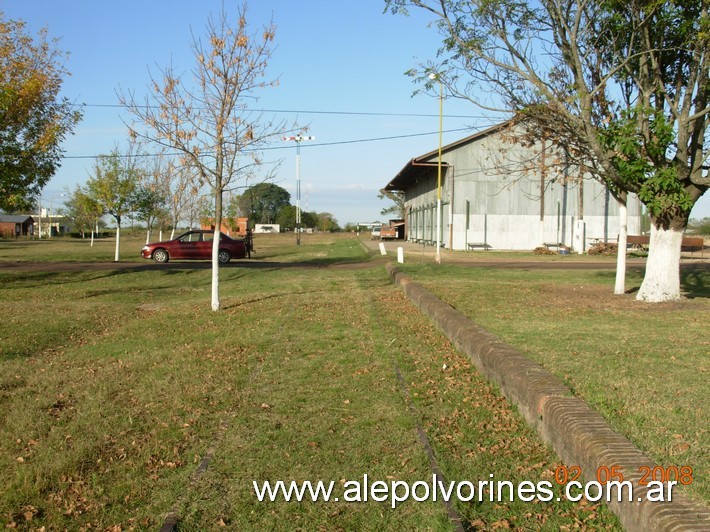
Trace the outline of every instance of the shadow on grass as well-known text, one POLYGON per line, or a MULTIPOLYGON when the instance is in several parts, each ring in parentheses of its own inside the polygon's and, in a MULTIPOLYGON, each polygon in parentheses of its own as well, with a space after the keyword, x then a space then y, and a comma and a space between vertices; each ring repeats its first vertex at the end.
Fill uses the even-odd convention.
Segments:
MULTIPOLYGON (((86 283, 105 282, 131 274, 146 272, 159 272, 155 280, 164 279, 144 287, 140 281, 127 283, 111 283, 94 290, 89 289, 80 297, 84 299, 131 293, 152 293, 177 289, 183 286, 209 286, 211 282, 210 276, 202 276, 198 279, 189 279, 194 273, 211 271, 211 261, 172 261, 164 264, 152 262, 139 263, 133 262, 98 262, 4 263, 0 269, 0 281, 5 289, 37 289, 55 285, 80 285, 86 283)), ((274 271, 292 269, 315 269, 333 267, 356 268, 361 264, 363 268, 372 267, 374 263, 360 257, 319 257, 291 262, 284 262, 244 259, 220 266, 221 284, 240 282, 257 271, 274 271)))
MULTIPOLYGON (((689 299, 702 298, 706 298, 710 297, 710 264, 703 263, 689 264, 682 264, 680 271, 680 286, 682 295, 689 299)), ((634 274, 633 282, 639 283, 626 291, 627 294, 634 294, 639 291, 644 271, 640 270, 640 279, 636 279, 634 274)), ((613 274, 610 272, 599 273, 600 276, 613 278, 613 274)))
POLYGON ((59 285, 80 284, 99 280, 112 277, 121 272, 111 271, 81 272, 88 275, 73 275, 77 270, 61 270, 57 271, 47 270, 38 270, 34 271, 21 271, 19 277, 15 274, 7 276, 4 272, 0 272, 0 280, 5 290, 42 288, 51 285, 59 285), (88 274, 93 272, 93 276, 88 274))
POLYGON ((262 296, 250 298, 233 304, 223 305, 223 310, 233 309, 273 299, 286 298, 290 298, 297 295, 306 295, 320 293, 326 293, 328 290, 308 290, 294 291, 290 292, 266 294, 262 296))
POLYGON ((681 269, 681 288, 686 298, 706 298, 710 297, 710 268, 705 264, 695 264, 681 269))

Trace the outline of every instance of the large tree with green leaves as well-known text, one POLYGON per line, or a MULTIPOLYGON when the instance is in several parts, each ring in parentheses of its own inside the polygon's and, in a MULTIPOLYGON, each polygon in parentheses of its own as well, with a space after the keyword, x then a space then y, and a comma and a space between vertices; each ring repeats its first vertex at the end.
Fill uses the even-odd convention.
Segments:
POLYGON ((405 201, 404 194, 400 191, 390 191, 385 189, 381 189, 378 194, 378 199, 382 200, 389 199, 393 204, 381 210, 381 215, 386 216, 394 215, 399 219, 405 219, 405 201))
POLYGON ((81 118, 81 113, 65 98, 59 96, 64 77, 68 75, 64 65, 67 54, 57 49, 57 40, 48 38, 47 30, 43 29, 35 39, 27 34, 24 21, 5 20, 4 14, 0 11, 0 209, 7 211, 29 209, 60 165, 62 155, 61 144, 81 118))
POLYGON ((90 198, 92 202, 101 207, 103 213, 111 216, 115 220, 116 226, 115 249, 115 261, 120 261, 120 234, 123 218, 135 209, 138 188, 142 178, 143 171, 137 163, 137 159, 133 150, 123 155, 117 148, 107 155, 99 155, 96 159, 91 177, 87 181, 85 194, 90 198))
POLYGON ((277 215, 275 219, 275 223, 279 225, 281 231, 290 231, 295 229, 296 212, 297 208, 293 205, 287 205, 282 208, 277 215))
POLYGON ((103 208, 95 200, 88 196, 86 190, 77 185, 73 191, 67 190, 66 194, 68 199, 64 201, 64 208, 61 213, 70 220, 76 230, 82 234, 82 239, 87 231, 91 232, 91 244, 93 247, 94 236, 94 232, 103 213, 103 208))
POLYGON ((540 0, 535 2, 511 0, 386 0, 386 4, 393 12, 404 12, 411 7, 425 9, 435 16, 444 41, 437 60, 413 69, 410 74, 431 85, 428 75, 435 72, 450 94, 467 99, 486 109, 518 114, 539 138, 555 141, 575 156, 577 165, 587 167, 592 176, 604 181, 621 202, 628 193, 636 193, 646 206, 652 221, 650 250, 645 277, 637 298, 648 301, 662 301, 680 298, 679 264, 682 236, 692 207, 710 185, 708 174, 710 95, 710 25, 707 0, 540 0))
POLYGON ((326 212, 321 212, 316 215, 318 219, 317 230, 325 232, 336 232, 341 230, 336 219, 333 214, 326 212))
POLYGON ((282 209, 290 204, 290 193, 282 187, 272 183, 260 183, 246 189, 243 194, 239 196, 238 201, 239 209, 243 216, 248 216, 253 223, 264 224, 275 223, 277 216, 282 209))

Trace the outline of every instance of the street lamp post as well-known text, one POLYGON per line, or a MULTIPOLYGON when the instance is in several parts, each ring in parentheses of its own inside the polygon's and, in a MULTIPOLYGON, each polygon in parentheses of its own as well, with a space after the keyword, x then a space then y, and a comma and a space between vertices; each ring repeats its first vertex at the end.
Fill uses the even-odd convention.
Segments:
POLYGON ((298 134, 300 135, 283 137, 283 140, 288 141, 296 141, 296 219, 295 223, 296 237, 296 241, 297 245, 300 245, 300 231, 301 217, 300 194, 300 142, 305 141, 315 140, 315 136, 305 136, 298 134))
POLYGON ((438 152, 437 175, 437 195, 436 216, 437 220, 436 229, 437 233, 436 238, 436 262, 440 264, 441 260, 440 250, 441 244, 441 192, 442 170, 442 148, 443 126, 443 84, 439 75, 435 73, 430 73, 429 78, 433 81, 438 79, 439 85, 439 135, 438 152))

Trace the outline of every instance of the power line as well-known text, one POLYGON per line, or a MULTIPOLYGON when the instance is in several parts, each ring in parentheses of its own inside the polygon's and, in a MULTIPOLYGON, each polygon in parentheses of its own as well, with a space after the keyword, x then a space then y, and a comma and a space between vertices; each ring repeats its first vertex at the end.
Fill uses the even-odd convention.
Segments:
MULTIPOLYGON (((263 113, 288 114, 306 114, 329 115, 369 116, 382 117, 408 117, 431 118, 438 118, 439 114, 413 113, 371 112, 349 111, 333 111, 311 110, 268 109, 245 109, 245 111, 263 113)), ((128 109, 127 106, 119 104, 92 104, 84 103, 82 104, 71 104, 76 107, 111 108, 124 109, 128 109)), ((476 119, 489 119, 490 117, 482 115, 451 115, 445 114, 443 118, 476 119)), ((157 106, 149 105, 136 105, 137 107, 146 108, 158 108, 157 106)))
MULTIPOLYGON (((361 139, 346 141, 336 141, 328 143, 324 143, 312 144, 307 147, 311 148, 319 146, 325 146, 340 145, 356 143, 369 142, 407 138, 439 134, 439 131, 433 131, 435 132, 417 133, 403 135, 384 137, 378 137, 367 139, 361 139)), ((463 131, 469 131, 471 128, 455 128, 457 129, 444 130, 443 133, 447 133, 463 131)))
MULTIPOLYGON (((432 135, 439 134, 439 130, 434 132, 416 133, 402 135, 383 137, 376 137, 364 139, 359 139, 340 141, 317 143, 311 144, 306 147, 311 148, 325 146, 330 146, 352 144, 357 143, 374 142, 432 135)), ((181 155, 181 153, 149 153, 151 154, 117 155, 109 155, 112 157, 148 157, 171 156, 181 155)), ((244 150, 245 152, 260 151, 267 151, 283 149, 293 149, 286 146, 274 146, 260 149, 261 150, 244 150)), ((65 156, 64 159, 93 159, 97 157, 96 155, 77 155, 73 156, 65 156)), ((444 130, 443 133, 448 133, 464 131, 470 131, 470 128, 455 128, 457 129, 444 130)))

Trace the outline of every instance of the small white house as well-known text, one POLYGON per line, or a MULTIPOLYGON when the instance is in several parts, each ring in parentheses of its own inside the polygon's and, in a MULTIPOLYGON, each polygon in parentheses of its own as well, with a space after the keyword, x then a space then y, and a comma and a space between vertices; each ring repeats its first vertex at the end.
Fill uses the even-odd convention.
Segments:
POLYGON ((280 224, 255 224, 254 231, 255 234, 272 234, 272 233, 276 234, 280 233, 280 224))
MULTIPOLYGON (((441 148, 441 178, 439 187, 439 149, 411 159, 386 186, 386 190, 398 190, 404 192, 407 240, 435 244, 437 227, 436 216, 438 190, 441 195, 440 243, 445 248, 457 250, 475 249, 530 250, 543 245, 565 246, 582 253, 595 241, 617 241, 619 231, 618 204, 605 185, 585 174, 560 150, 548 143, 544 146, 539 143, 524 145, 511 134, 511 122, 504 122, 441 148)), ((630 195, 628 202, 628 234, 640 234, 641 218, 641 205, 636 195, 630 195)))

